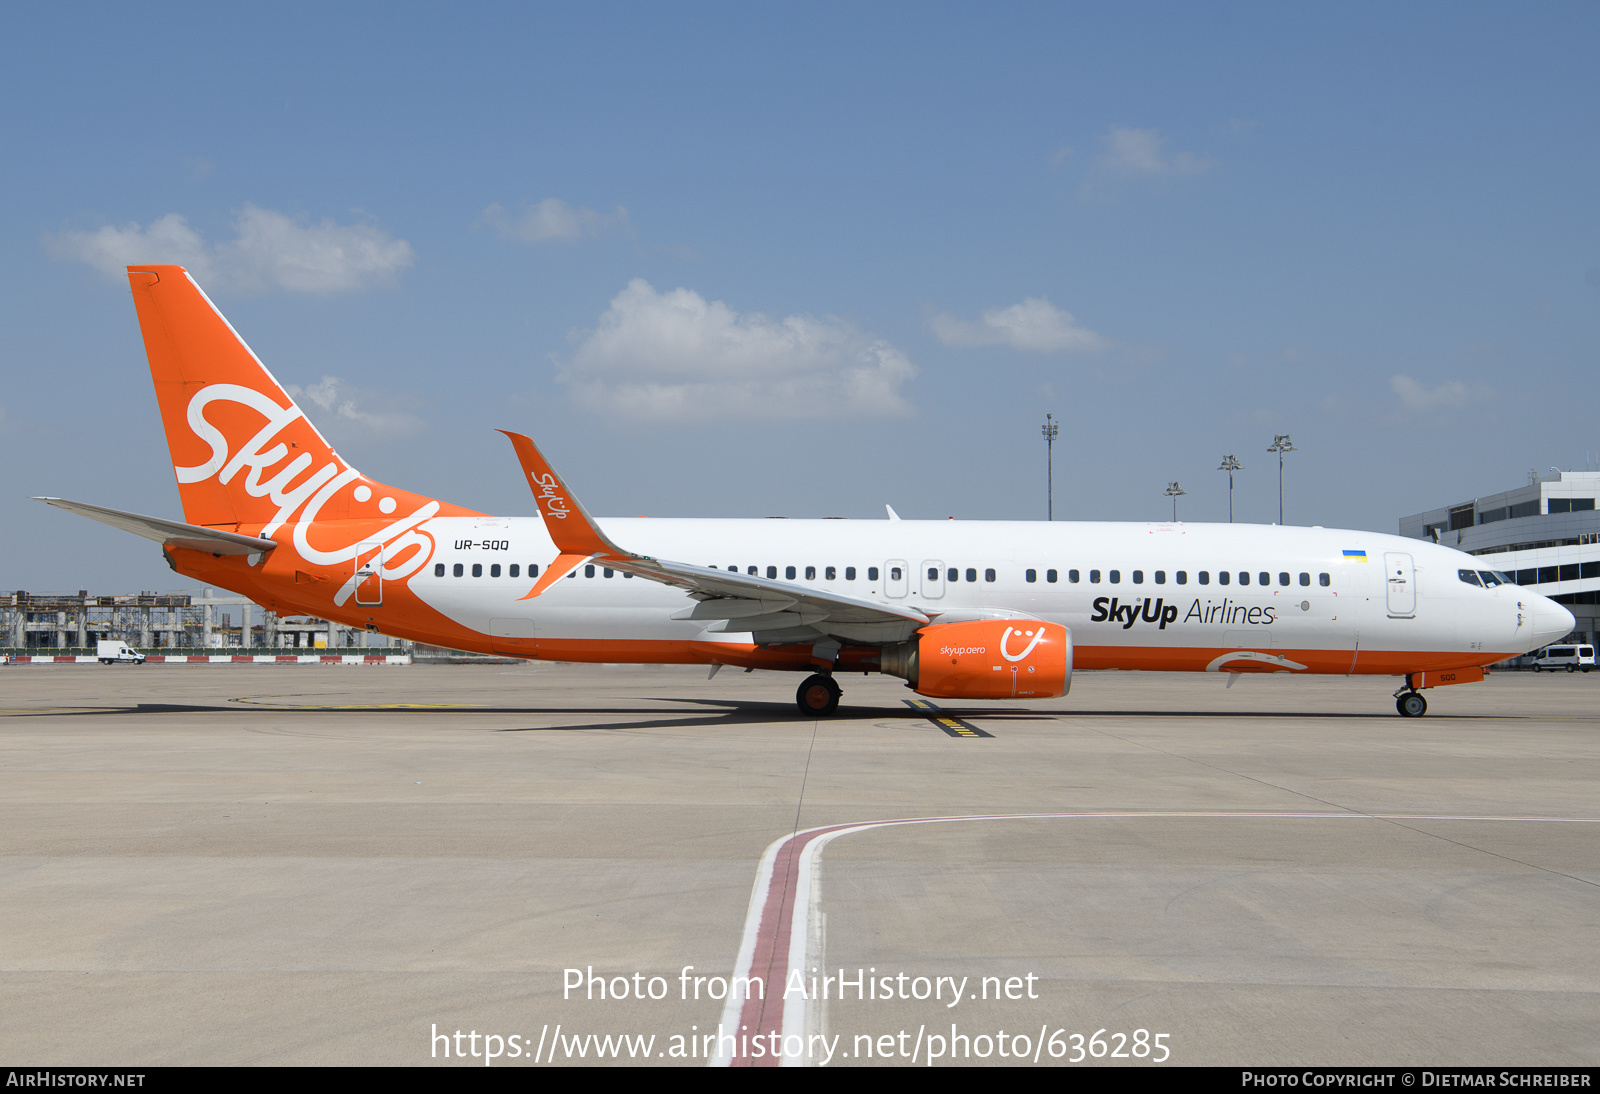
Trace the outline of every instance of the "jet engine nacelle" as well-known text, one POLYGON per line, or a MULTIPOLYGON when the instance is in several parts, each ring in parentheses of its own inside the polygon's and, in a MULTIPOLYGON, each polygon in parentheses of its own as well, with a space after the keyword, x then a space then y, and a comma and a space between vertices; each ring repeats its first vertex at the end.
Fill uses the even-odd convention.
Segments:
POLYGON ((1063 695, 1070 689, 1072 642, 1069 629, 1062 625, 1030 619, 996 619, 931 625, 922 629, 914 639, 882 650, 881 671, 905 679, 917 693, 931 697, 973 699, 1051 698, 1063 695))

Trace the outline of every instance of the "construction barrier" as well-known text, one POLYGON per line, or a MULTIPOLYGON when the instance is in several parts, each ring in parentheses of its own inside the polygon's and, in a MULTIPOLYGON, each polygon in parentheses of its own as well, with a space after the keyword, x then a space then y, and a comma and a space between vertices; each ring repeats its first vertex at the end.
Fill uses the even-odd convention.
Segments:
MULTIPOLYGON (((363 664, 412 665, 412 658, 409 654, 391 655, 345 655, 326 654, 318 655, 149 655, 146 663, 155 664, 363 664)), ((95 656, 74 655, 30 656, 7 656, 5 664, 95 664, 100 660, 95 656)))

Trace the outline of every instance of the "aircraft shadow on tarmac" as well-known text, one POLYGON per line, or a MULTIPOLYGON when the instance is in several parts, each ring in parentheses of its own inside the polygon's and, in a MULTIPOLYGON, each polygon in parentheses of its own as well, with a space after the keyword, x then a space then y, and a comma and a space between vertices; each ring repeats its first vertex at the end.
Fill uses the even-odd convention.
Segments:
MULTIPOLYGON (((510 706, 427 704, 302 704, 234 701, 225 705, 158 703, 9 712, 10 716, 51 717, 86 717, 110 715, 174 715, 201 714, 213 717, 258 714, 374 715, 537 716, 619 717, 628 720, 501 728, 496 732, 543 732, 632 729, 672 729, 760 724, 807 726, 814 720, 800 717, 790 703, 746 700, 651 697, 641 701, 665 706, 510 706)), ((946 707, 933 711, 902 706, 845 705, 835 721, 903 721, 909 725, 929 721, 931 716, 1014 724, 1036 723, 1078 718, 1147 719, 1174 718, 1357 720, 1394 717, 1385 712, 1098 709, 1036 710, 1009 708, 946 707)), ((1504 714, 1434 714, 1433 719, 1467 720, 1520 718, 1504 714)))

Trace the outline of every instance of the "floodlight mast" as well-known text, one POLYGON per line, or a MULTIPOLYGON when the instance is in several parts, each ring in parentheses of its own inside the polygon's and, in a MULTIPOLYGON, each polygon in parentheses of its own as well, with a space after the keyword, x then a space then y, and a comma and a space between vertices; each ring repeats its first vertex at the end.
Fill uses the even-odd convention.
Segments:
POLYGON ((1223 462, 1218 469, 1227 471, 1229 479, 1229 522, 1233 524, 1234 518, 1234 471, 1245 469, 1232 453, 1223 458, 1223 462))
POLYGON ((1053 442, 1059 432, 1059 423, 1055 422, 1052 415, 1047 413, 1047 421, 1042 428, 1042 433, 1047 443, 1047 520, 1053 521, 1053 442))
POLYGON ((1279 459, 1279 480, 1280 510, 1278 526, 1283 526, 1284 522, 1283 467, 1283 458, 1285 453, 1297 451, 1290 439, 1290 435, 1275 435, 1274 443, 1266 451, 1278 453, 1279 459))
POLYGON ((1164 495, 1172 498, 1173 510, 1173 522, 1177 524, 1177 497, 1182 496, 1186 494, 1177 481, 1174 481, 1169 483, 1164 495))

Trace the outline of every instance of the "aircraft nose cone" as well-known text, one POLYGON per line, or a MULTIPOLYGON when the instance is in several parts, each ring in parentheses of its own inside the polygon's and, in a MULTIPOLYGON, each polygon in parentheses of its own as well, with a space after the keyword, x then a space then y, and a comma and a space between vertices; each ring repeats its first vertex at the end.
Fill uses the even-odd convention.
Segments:
POLYGON ((1576 622, 1574 614, 1565 607, 1546 597, 1537 596, 1533 604, 1533 628, 1537 648, 1559 640, 1572 632, 1576 622))

